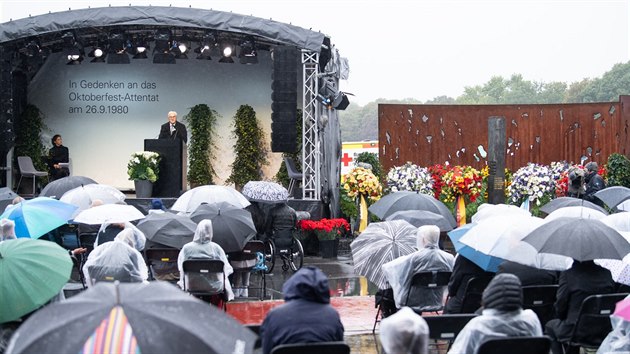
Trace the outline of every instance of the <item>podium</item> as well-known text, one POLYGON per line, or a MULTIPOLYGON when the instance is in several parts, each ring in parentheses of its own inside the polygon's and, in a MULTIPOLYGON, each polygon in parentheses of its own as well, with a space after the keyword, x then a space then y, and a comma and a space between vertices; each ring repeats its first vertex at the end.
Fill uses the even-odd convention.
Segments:
POLYGON ((154 183, 152 197, 172 197, 176 198, 180 196, 182 191, 186 189, 187 182, 186 178, 187 164, 187 151, 185 143, 179 139, 144 139, 144 151, 150 151, 157 152, 161 157, 158 180, 154 183))

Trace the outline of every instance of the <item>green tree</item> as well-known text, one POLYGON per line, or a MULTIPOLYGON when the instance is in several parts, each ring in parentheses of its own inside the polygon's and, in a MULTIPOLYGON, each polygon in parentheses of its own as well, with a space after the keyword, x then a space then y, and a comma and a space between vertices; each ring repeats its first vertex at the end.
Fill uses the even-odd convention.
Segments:
POLYGON ((15 156, 30 156, 36 169, 40 171, 46 171, 49 169, 42 160, 41 156, 47 156, 48 154, 42 140, 41 132, 46 128, 43 120, 44 118, 42 113, 35 105, 27 104, 24 111, 21 115, 19 122, 15 125, 16 131, 15 156))
POLYGON ((226 182, 235 184, 238 190, 248 182, 262 180, 262 166, 268 164, 267 157, 267 151, 263 131, 260 123, 253 108, 248 105, 241 105, 234 116, 232 136, 237 139, 233 147, 235 154, 235 160, 231 166, 231 173, 226 182))
POLYGON ((611 70, 607 72, 600 78, 595 79, 588 84, 583 90, 584 96, 583 102, 603 102, 618 101, 619 95, 628 94, 630 91, 630 62, 623 64, 615 64, 611 70))
POLYGON ((217 119, 218 113, 205 104, 200 104, 191 108, 190 112, 183 118, 188 124, 188 128, 191 132, 191 136, 189 148, 189 161, 188 182, 192 185, 200 185, 213 184, 213 177, 217 175, 211 161, 215 161, 215 156, 214 152, 216 148, 214 141, 215 130, 214 129, 217 119))

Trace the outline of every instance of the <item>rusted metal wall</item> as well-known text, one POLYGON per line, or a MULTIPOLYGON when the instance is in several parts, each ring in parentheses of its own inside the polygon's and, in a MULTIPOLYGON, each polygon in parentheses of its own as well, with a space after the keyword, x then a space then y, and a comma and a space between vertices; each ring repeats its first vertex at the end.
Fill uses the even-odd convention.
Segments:
POLYGON ((630 151, 630 141, 628 131, 630 115, 630 96, 620 96, 620 102, 573 104, 482 105, 416 105, 382 104, 378 105, 380 160, 385 171, 394 166, 399 166, 408 161, 424 166, 447 162, 452 165, 470 165, 479 169, 486 165, 488 138, 487 129, 489 116, 505 116, 507 142, 506 167, 514 171, 530 162, 546 164, 563 160, 579 163, 583 156, 602 165, 611 153, 617 152, 627 156, 630 151))

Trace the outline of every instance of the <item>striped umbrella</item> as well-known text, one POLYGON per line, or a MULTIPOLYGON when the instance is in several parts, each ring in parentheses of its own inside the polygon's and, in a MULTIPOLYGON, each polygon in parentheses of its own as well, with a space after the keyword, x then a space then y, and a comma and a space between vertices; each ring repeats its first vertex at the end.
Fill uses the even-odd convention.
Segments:
POLYGON ((54 303, 36 312, 15 332, 9 345, 12 353, 184 353, 252 353, 257 336, 225 312, 198 299, 165 282, 139 283, 101 283, 65 301, 54 303))
POLYGON ((382 271, 382 265, 401 256, 407 255, 416 251, 416 236, 417 228, 402 219, 382 222, 372 223, 350 244, 353 260, 355 273, 365 276, 369 280, 381 289, 387 288, 388 284, 385 275, 382 271))

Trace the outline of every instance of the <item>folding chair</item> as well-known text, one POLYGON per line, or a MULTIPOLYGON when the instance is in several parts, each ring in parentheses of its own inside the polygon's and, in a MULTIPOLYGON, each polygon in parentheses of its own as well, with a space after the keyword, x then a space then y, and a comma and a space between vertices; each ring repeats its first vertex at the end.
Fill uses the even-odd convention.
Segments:
POLYGON ((543 336, 541 337, 522 337, 500 338, 495 338, 484 341, 477 350, 477 354, 495 354, 499 353, 522 354, 546 354, 550 353, 551 341, 550 337, 543 336))
POLYGON ((93 284, 100 282, 112 282, 116 281, 129 283, 132 282, 142 282, 142 279, 132 277, 130 272, 123 267, 97 266, 92 265, 88 267, 88 273, 93 284))
POLYGON ((177 282, 180 278, 173 278, 172 274, 174 272, 178 273, 177 262, 180 250, 176 248, 147 248, 144 250, 147 267, 149 270, 150 279, 157 280, 161 280, 173 282, 177 282))
POLYGON ((578 317, 569 341, 563 343, 563 349, 565 353, 574 352, 578 352, 580 347, 588 349, 597 349, 601 344, 612 328, 610 320, 610 315, 614 312, 616 303, 624 299, 629 293, 616 293, 612 294, 604 294, 590 295, 583 300, 578 317))
POLYGON ((426 302, 427 296, 434 297, 436 292, 442 290, 439 297, 440 301, 443 301, 443 293, 447 286, 452 274, 450 271, 434 271, 426 271, 415 273, 412 278, 410 286, 404 305, 409 307, 417 313, 421 315, 424 312, 437 312, 442 310, 445 305, 441 302, 438 304, 429 304, 426 302))
POLYGON ((293 190, 296 184, 300 184, 303 179, 303 173, 298 171, 295 164, 294 160, 290 157, 284 157, 284 161, 290 181, 288 191, 289 196, 293 196, 293 190))
POLYGON ((276 346, 272 349, 271 354, 319 354, 323 353, 330 354, 350 354, 350 347, 344 342, 317 342, 315 343, 284 344, 276 346))
POLYGON ((18 156, 18 164, 20 172, 20 177, 16 191, 18 191, 23 177, 30 178, 33 180, 32 187, 32 192, 31 196, 35 198, 36 192, 36 177, 46 177, 48 181, 48 171, 38 171, 34 166, 31 157, 27 156, 18 156))
MULTIPOLYGON (((242 261, 254 259, 257 259, 257 252, 264 256, 265 252, 265 246, 263 241, 253 240, 246 243, 242 251, 241 252, 233 253, 229 256, 230 261, 242 261)), ((242 268, 237 268, 233 266, 235 272, 249 272, 253 274, 257 274, 261 277, 258 283, 258 298, 262 301, 266 296, 266 273, 264 269, 257 269, 255 264, 254 266, 242 268)), ((233 286, 233 290, 242 288, 243 287, 233 286)))
POLYGON ((463 297, 462 302, 461 313, 473 313, 481 307, 482 297, 483 292, 493 277, 493 275, 479 275, 473 277, 469 279, 466 285, 464 299, 463 297))
POLYGON ((540 321, 542 329, 548 321, 554 317, 554 304, 556 300, 556 296, 558 285, 534 285, 530 286, 522 286, 523 296, 523 309, 530 309, 536 313, 540 321))
POLYGON ((443 315, 429 316, 423 316, 429 327, 429 338, 435 341, 442 340, 448 341, 447 350, 460 332, 469 321, 477 316, 476 314, 441 314, 443 315))
POLYGON ((211 297, 218 294, 223 300, 220 307, 225 311, 227 310, 226 302, 227 296, 225 285, 227 280, 224 271, 224 265, 223 261, 214 259, 190 259, 183 262, 183 284, 184 290, 194 296, 203 300, 206 297, 211 297))

